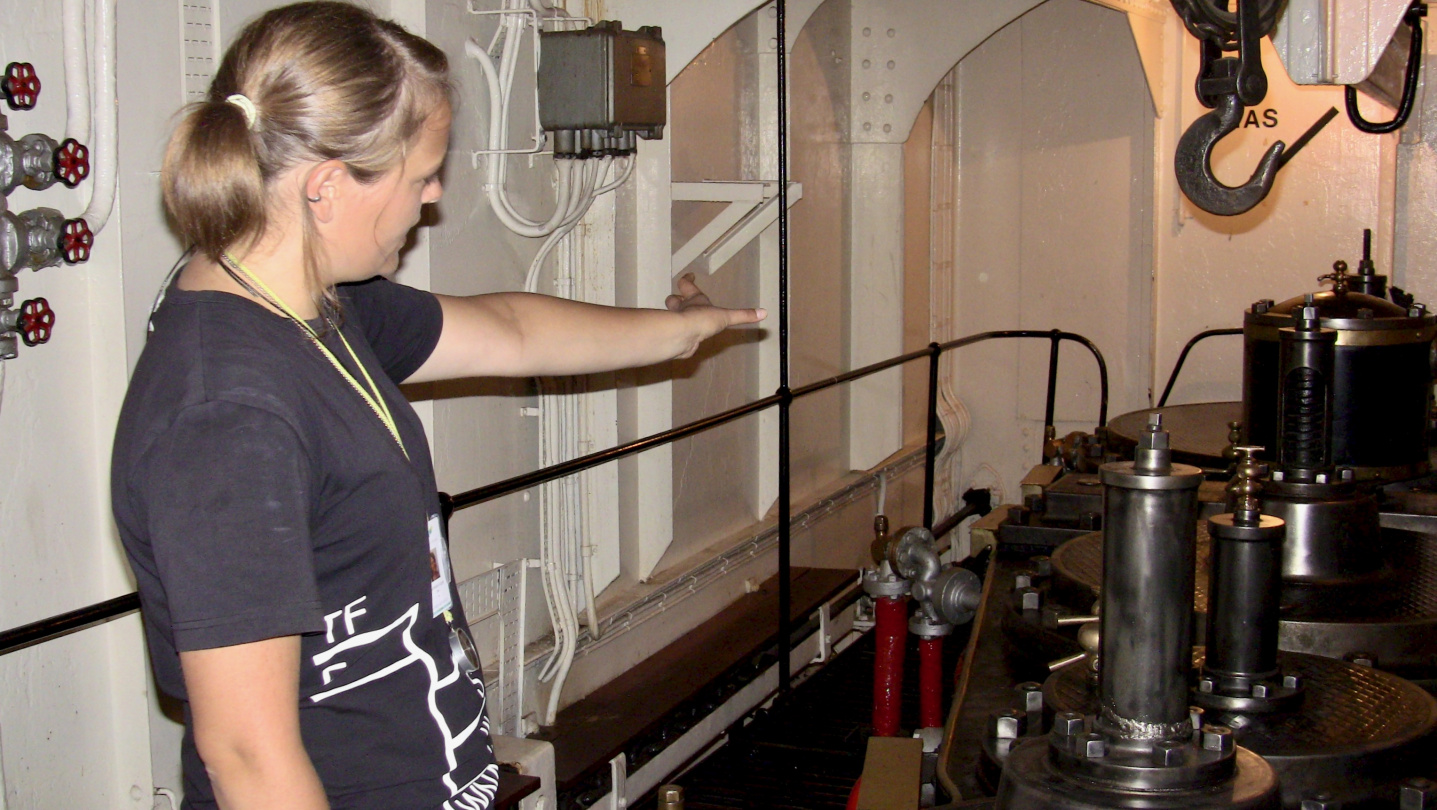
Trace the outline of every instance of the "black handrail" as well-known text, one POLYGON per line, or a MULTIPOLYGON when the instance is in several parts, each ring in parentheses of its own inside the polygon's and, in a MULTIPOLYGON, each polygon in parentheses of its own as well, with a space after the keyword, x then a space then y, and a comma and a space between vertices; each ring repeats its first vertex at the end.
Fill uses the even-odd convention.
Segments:
POLYGON ((1208 330, 1199 333, 1190 339, 1181 352, 1172 371, 1162 394, 1156 407, 1164 407, 1189 353, 1197 343, 1214 336, 1237 335, 1243 334, 1243 328, 1225 328, 1208 330))
MULTIPOLYGON (((1103 354, 1083 335, 1059 330, 999 330, 979 333, 921 349, 801 386, 791 391, 787 397, 777 393, 714 415, 625 444, 451 496, 441 493, 441 502, 447 518, 452 512, 595 467, 614 460, 683 439, 783 403, 784 398, 791 401, 925 357, 930 359, 928 401, 929 426, 925 463, 925 526, 932 528, 932 503, 936 441, 936 362, 942 353, 995 339, 1039 338, 1080 343, 1092 353, 1098 365, 1100 380, 1099 426, 1106 425, 1109 394, 1108 372, 1103 354)), ((132 593, 0 633, 0 655, 50 640, 139 609, 138 594, 132 593)), ((1057 353, 1050 352, 1049 380, 1056 378, 1057 353)), ((780 519, 780 529, 787 522, 780 519)))

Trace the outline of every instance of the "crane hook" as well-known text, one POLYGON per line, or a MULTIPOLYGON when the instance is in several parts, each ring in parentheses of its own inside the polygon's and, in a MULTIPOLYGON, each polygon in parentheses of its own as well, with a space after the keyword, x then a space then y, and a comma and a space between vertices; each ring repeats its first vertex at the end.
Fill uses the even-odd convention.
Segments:
POLYGON ((1175 150, 1175 170, 1180 189, 1195 205, 1207 212, 1224 216, 1238 215, 1252 209, 1267 196, 1282 165, 1286 162, 1283 158, 1284 142, 1278 141, 1268 148, 1250 179, 1239 187, 1228 186, 1216 178, 1211 167, 1212 150, 1219 140, 1236 130, 1246 108, 1234 94, 1218 96, 1213 110, 1200 117, 1184 132, 1175 150))

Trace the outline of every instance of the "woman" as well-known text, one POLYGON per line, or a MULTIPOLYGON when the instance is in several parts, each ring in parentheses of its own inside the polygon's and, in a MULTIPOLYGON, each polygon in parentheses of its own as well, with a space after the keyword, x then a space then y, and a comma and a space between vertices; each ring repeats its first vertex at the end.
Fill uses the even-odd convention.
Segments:
POLYGON ((664 310, 616 310, 521 293, 455 298, 415 291, 386 280, 423 206, 437 201, 451 118, 445 55, 430 44, 351 4, 319 1, 272 10, 245 28, 224 58, 206 100, 192 107, 169 143, 163 170, 164 204, 192 251, 157 311, 122 411, 113 455, 115 517, 140 588, 148 641, 159 687, 186 702, 183 759, 187 808, 485 808, 497 784, 478 663, 466 648, 465 621, 452 581, 426 437, 397 384, 454 377, 563 375, 638 366, 690 355, 702 340, 734 324, 760 321, 763 311, 714 308, 687 278, 664 310))

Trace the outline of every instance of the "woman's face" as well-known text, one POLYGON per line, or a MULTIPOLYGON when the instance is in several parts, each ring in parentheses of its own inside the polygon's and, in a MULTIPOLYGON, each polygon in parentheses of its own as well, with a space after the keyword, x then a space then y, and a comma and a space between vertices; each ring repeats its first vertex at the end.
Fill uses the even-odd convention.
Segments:
POLYGON ((357 184, 353 202, 335 223, 326 242, 326 251, 334 282, 362 280, 379 275, 392 275, 398 267, 398 256, 410 232, 419 222, 422 206, 439 200, 443 190, 439 175, 447 151, 452 115, 446 103, 431 114, 410 146, 403 164, 387 172, 371 184, 357 184))

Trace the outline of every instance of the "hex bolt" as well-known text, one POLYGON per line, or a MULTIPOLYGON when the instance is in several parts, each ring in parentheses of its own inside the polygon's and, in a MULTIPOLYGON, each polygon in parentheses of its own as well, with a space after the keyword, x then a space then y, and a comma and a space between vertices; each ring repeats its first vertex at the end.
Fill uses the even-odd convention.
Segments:
POLYGON ((1377 656, 1367 652, 1358 651, 1349 653, 1342 658, 1346 661, 1361 667, 1375 668, 1377 663, 1377 656))
POLYGON ((1268 683, 1259 682, 1251 685, 1251 696, 1257 698, 1266 698, 1271 697, 1272 688, 1268 683))
POLYGON ((1083 734, 1085 726, 1085 719, 1082 714, 1070 711, 1056 713, 1054 718, 1053 729, 1059 736, 1071 737, 1083 734))
POLYGON ((1052 565, 1050 557, 1043 555, 1033 557, 1031 561, 1038 576, 1047 576, 1052 574, 1052 565))
POLYGON ((1044 699, 1041 685, 1035 682, 1026 682, 1017 685, 1015 689, 1019 694, 1019 701, 1022 709, 1031 716, 1040 717, 1044 707, 1044 699))
POLYGON ((1012 709, 1002 709, 994 712, 990 717, 989 729, 991 738, 1000 739, 1016 739, 1025 735, 1027 726, 1027 717, 1024 711, 1012 709))
POLYGON ((1226 755, 1231 753, 1234 749, 1234 740, 1232 730, 1226 726, 1211 724, 1204 727, 1201 732, 1201 744, 1203 749, 1226 755))
POLYGON ((1432 810, 1437 807, 1437 782, 1421 777, 1404 780, 1399 789, 1399 810, 1432 810))
POLYGON ((1282 684, 1285 689, 1296 690, 1301 688, 1303 684, 1302 677, 1296 673, 1283 674, 1282 680, 1282 684))
POLYGON ((1165 740, 1155 743, 1153 751, 1155 765, 1166 767, 1173 767, 1181 765, 1185 759, 1184 754, 1187 744, 1178 740, 1165 740))
POLYGON ((1031 587, 1032 582, 1031 577, 1028 573, 1020 573, 1015 576, 1014 585, 1014 591, 1021 591, 1031 587))
POLYGON ((1341 806, 1340 802, 1335 800, 1330 794, 1324 793, 1315 793, 1305 797, 1301 801, 1299 806, 1301 810, 1338 810, 1341 806))
POLYGON ((1021 596, 1021 606, 1024 611, 1034 610, 1035 611, 1040 610, 1042 606, 1042 592, 1030 587, 1023 589, 1019 592, 1021 596))
POLYGON ((1353 481, 1355 477, 1355 471, 1351 468, 1342 468, 1340 471, 1340 479, 1345 482, 1353 481))
POLYGON ((1104 738, 1101 734, 1095 732, 1091 732, 1083 735, 1079 749, 1079 754, 1084 757, 1091 759, 1096 759, 1106 757, 1106 742, 1104 738))
POLYGON ((1214 692, 1215 684, 1214 679, 1208 676, 1202 676, 1198 682, 1198 692, 1205 694, 1210 694, 1214 692))

